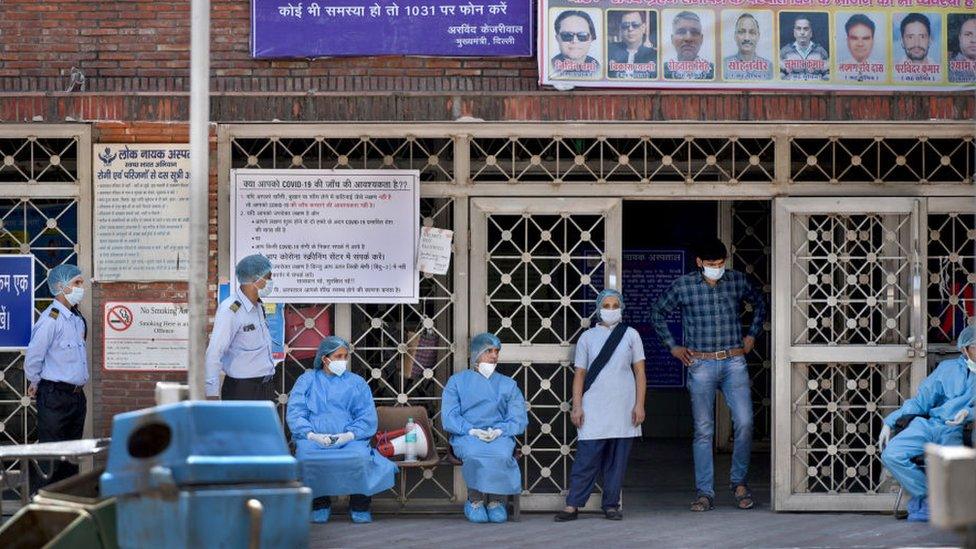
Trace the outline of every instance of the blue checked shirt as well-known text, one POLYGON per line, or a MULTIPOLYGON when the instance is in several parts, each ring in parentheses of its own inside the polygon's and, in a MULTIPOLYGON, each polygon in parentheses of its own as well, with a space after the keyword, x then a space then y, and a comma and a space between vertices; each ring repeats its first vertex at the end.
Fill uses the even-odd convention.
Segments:
POLYGON ((682 276, 675 280, 652 308, 652 319, 656 333, 668 348, 674 347, 677 343, 667 326, 666 317, 669 311, 679 307, 682 315, 683 337, 684 346, 698 352, 713 352, 741 348, 743 336, 740 318, 742 301, 752 303, 753 316, 748 335, 756 338, 762 330, 766 314, 766 301, 761 291, 743 274, 728 269, 714 287, 708 285, 700 272, 696 271, 682 276))

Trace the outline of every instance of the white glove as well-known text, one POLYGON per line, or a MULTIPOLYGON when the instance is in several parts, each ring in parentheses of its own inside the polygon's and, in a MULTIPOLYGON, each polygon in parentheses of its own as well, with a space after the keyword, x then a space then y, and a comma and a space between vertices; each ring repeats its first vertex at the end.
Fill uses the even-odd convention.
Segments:
POLYGON ((969 414, 969 410, 963 409, 959 410, 952 420, 947 420, 946 423, 948 425, 958 426, 964 423, 969 414))
POLYGON ((884 425, 881 431, 877 444, 879 451, 883 451, 888 444, 890 440, 891 436, 891 429, 888 425, 884 425))
POLYGON ((317 443, 323 447, 329 447, 333 445, 335 441, 335 437, 332 435, 311 432, 307 434, 307 439, 317 443))
POLYGON ((468 434, 474 437, 477 437, 479 441, 486 442, 491 442, 491 435, 486 430, 482 429, 469 429, 468 434))
POLYGON ((337 435, 334 444, 337 447, 341 447, 347 444, 355 439, 355 435, 351 432, 347 432, 337 435))
POLYGON ((489 437, 488 442, 492 441, 497 438, 502 434, 502 430, 497 428, 492 428, 488 430, 487 430, 489 437))

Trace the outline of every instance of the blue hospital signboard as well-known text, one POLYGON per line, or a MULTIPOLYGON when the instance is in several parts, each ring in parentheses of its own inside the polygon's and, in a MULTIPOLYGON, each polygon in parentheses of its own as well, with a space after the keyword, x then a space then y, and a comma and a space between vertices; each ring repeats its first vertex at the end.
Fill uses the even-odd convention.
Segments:
MULTIPOLYGON (((684 274, 685 254, 684 250, 624 250, 623 255, 623 292, 626 304, 624 321, 639 332, 644 346, 647 386, 653 388, 680 388, 685 386, 685 368, 661 342, 654 330, 651 314, 652 306, 676 278, 684 274)), ((672 311, 667 317, 667 324, 672 334, 680 341, 682 336, 681 318, 679 311, 672 311)))
POLYGON ((13 350, 26 348, 29 344, 34 318, 34 259, 32 255, 5 255, 0 255, 0 350, 13 350))

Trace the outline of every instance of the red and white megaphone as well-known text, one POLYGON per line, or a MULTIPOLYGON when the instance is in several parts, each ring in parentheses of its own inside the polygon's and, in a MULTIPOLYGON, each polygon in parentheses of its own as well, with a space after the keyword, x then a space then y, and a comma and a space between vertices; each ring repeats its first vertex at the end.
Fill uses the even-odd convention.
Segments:
MULTIPOLYGON (((375 437, 375 445, 380 454, 388 458, 396 456, 402 456, 406 454, 406 436, 407 430, 404 428, 395 430, 377 433, 375 437)), ((431 446, 430 442, 432 439, 426 429, 419 424, 415 424, 414 429, 417 438, 415 448, 417 459, 424 459, 428 456, 431 446)))

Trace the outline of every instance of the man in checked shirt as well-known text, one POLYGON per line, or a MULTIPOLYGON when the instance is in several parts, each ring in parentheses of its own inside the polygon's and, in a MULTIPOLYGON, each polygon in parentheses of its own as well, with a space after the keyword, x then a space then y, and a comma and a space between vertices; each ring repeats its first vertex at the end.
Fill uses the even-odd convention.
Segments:
POLYGON ((719 239, 713 239, 702 243, 696 253, 696 264, 700 270, 678 277, 653 307, 652 316, 656 332, 666 346, 689 370, 688 386, 691 396, 695 432, 693 446, 697 495, 691 506, 691 511, 702 512, 714 509, 714 479, 713 460, 715 390, 721 390, 730 409, 734 426, 734 443, 730 487, 738 509, 753 508, 755 501, 746 482, 751 450, 753 418, 749 375, 745 357, 753 348, 765 321, 766 303, 763 294, 744 274, 726 269, 727 249, 719 239), (666 314, 677 307, 681 312, 685 345, 679 345, 667 327, 666 314), (743 301, 753 305, 753 318, 747 334, 743 337, 740 316, 743 301))

